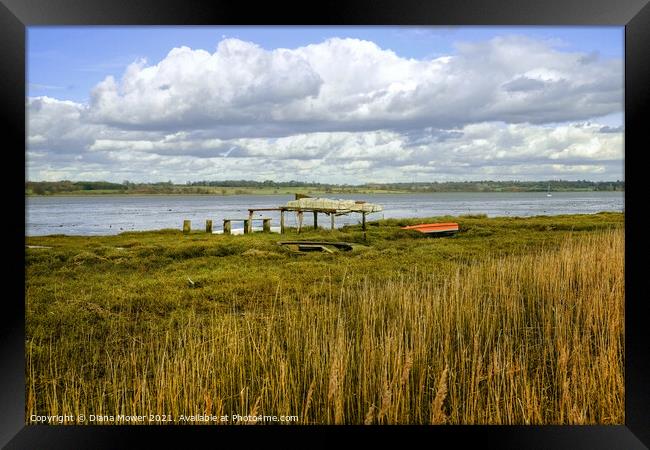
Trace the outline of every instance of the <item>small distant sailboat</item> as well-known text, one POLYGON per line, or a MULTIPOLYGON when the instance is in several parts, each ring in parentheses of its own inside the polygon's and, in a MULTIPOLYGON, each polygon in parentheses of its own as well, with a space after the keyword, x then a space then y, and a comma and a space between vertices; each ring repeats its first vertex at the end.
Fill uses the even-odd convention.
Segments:
POLYGON ((546 196, 548 197, 552 197, 552 194, 550 192, 550 184, 549 185, 548 183, 547 192, 546 196))

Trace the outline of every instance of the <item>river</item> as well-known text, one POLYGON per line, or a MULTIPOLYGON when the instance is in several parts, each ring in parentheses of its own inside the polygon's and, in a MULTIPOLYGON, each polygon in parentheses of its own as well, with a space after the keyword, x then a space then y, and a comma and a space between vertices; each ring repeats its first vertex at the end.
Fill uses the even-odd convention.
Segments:
MULTIPOLYGON (((224 217, 234 219, 247 217, 249 208, 277 207, 294 198, 289 195, 239 195, 227 196, 193 195, 86 195, 82 196, 43 196, 26 198, 26 235, 30 236, 55 234, 78 235, 108 235, 128 231, 154 230, 168 228, 181 229, 184 218, 191 220, 193 229, 204 229, 206 219, 213 219, 214 231, 221 230, 224 217)), ((381 205, 384 211, 368 215, 368 220, 387 218, 429 217, 446 215, 485 214, 490 217, 499 216, 524 216, 593 213, 604 211, 624 212, 624 192, 554 192, 549 198, 545 192, 521 193, 440 193, 331 195, 330 198, 363 200, 381 205)), ((359 214, 336 217, 336 227, 358 223, 361 219, 359 214)), ((273 211, 260 213, 272 218, 273 227, 279 226, 279 212, 273 211)), ((287 213, 286 221, 287 226, 296 226, 296 217, 294 213, 287 213)), ((323 215, 319 222, 320 226, 330 226, 329 218, 323 215)), ((311 215, 306 213, 304 224, 311 225, 311 215)), ((233 229, 244 226, 240 223, 233 223, 233 229)))

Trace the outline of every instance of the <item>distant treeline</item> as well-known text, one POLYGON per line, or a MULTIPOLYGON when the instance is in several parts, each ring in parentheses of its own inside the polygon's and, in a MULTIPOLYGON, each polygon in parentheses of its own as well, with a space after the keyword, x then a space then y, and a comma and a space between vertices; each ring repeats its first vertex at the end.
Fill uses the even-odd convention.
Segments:
POLYGON ((135 183, 128 181, 117 183, 102 181, 71 181, 65 180, 52 182, 30 181, 26 182, 25 191, 27 195, 45 195, 71 193, 125 193, 148 194, 182 194, 249 193, 256 190, 272 193, 274 189, 298 188, 304 190, 331 192, 380 191, 413 192, 533 192, 546 191, 549 187, 551 191, 624 191, 624 182, 619 180, 598 182, 584 180, 574 181, 557 180, 551 181, 471 181, 449 182, 385 183, 369 183, 360 185, 340 184, 328 184, 312 182, 290 181, 285 182, 241 180, 204 181, 190 182, 184 184, 174 184, 170 181, 153 183, 135 183), (245 189, 240 191, 233 191, 233 188, 245 189))
POLYGON ((113 183, 102 181, 85 181, 75 182, 64 180, 65 181, 45 182, 26 182, 26 193, 31 193, 39 195, 48 194, 53 194, 65 192, 103 190, 125 190, 126 188, 124 184, 113 183))
POLYGON ((130 194, 167 194, 190 193, 213 193, 212 190, 196 188, 190 189, 185 185, 175 185, 170 181, 166 182, 146 183, 136 183, 128 181, 121 183, 115 183, 103 181, 80 181, 76 182, 65 180, 64 181, 44 182, 36 182, 28 181, 25 185, 25 191, 26 195, 43 195, 97 193, 130 194))
POLYGON ((347 185, 325 184, 313 182, 290 181, 286 182, 277 182, 269 180, 262 181, 242 180, 224 180, 222 181, 205 181, 187 182, 187 186, 198 186, 221 187, 243 187, 266 188, 298 187, 320 187, 324 188, 331 187, 352 187, 352 185, 347 185))
POLYGON ((473 181, 451 182, 411 183, 371 183, 364 186, 374 189, 392 189, 425 192, 534 192, 550 190, 555 191, 624 191, 624 181, 612 181, 598 182, 583 180, 575 181, 556 180, 552 181, 473 181))
POLYGON ((187 182, 188 186, 233 187, 278 188, 289 187, 332 188, 360 188, 364 189, 437 192, 480 192, 485 191, 489 192, 508 191, 514 192, 521 191, 545 191, 549 188, 557 191, 580 190, 603 191, 624 191, 624 181, 618 181, 595 182, 586 180, 572 181, 557 180, 551 181, 478 181, 444 182, 391 183, 368 183, 360 185, 338 184, 327 184, 312 182, 301 182, 297 181, 279 182, 268 180, 262 182, 247 180, 226 180, 224 181, 207 181, 187 182))

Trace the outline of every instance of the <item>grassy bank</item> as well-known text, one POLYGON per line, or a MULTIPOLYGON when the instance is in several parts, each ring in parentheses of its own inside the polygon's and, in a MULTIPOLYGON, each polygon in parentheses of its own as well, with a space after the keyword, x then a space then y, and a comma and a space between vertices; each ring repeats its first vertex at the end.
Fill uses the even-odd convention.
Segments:
POLYGON ((334 231, 308 230, 301 238, 324 238, 364 244, 351 252, 332 254, 296 254, 275 244, 288 236, 256 234, 243 236, 189 234, 173 230, 100 237, 32 237, 26 243, 48 247, 26 249, 27 414, 126 415, 170 414, 177 424, 180 414, 295 415, 300 423, 451 423, 474 424, 623 423, 623 242, 623 214, 603 213, 594 215, 514 218, 459 217, 462 231, 455 237, 434 239, 398 228, 416 220, 388 220, 370 224, 367 242, 356 226, 334 231))

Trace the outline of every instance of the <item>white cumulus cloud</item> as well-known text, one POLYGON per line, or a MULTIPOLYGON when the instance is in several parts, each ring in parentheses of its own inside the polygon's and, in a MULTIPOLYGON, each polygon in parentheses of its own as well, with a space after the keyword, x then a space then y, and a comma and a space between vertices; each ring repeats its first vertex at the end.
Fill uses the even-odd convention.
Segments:
POLYGON ((622 61, 562 51, 545 42, 510 35, 486 41, 460 44, 454 54, 419 60, 401 56, 370 41, 336 38, 298 48, 267 50, 253 43, 230 38, 221 40, 213 52, 185 47, 173 48, 163 60, 151 64, 141 59, 130 65, 119 80, 108 76, 94 88, 89 105, 40 96, 27 99, 28 137, 27 170, 29 179, 99 179, 143 181, 170 180, 177 182, 202 179, 300 179, 342 183, 492 178, 547 178, 553 176, 623 178, 623 130, 611 121, 600 123, 597 118, 622 112, 622 61))
POLYGON ((253 43, 231 38, 222 40, 214 52, 186 47, 174 48, 160 63, 149 65, 143 60, 131 64, 119 81, 109 76, 95 87, 87 114, 88 120, 130 129, 178 130, 183 129, 219 129, 223 137, 249 137, 253 126, 259 135, 288 135, 298 132, 333 131, 363 131, 387 128, 410 128, 422 126, 452 127, 474 122, 497 121, 542 123, 584 119, 622 110, 622 61, 587 58, 584 54, 558 51, 548 44, 523 37, 499 37, 486 42, 458 44, 458 54, 423 60, 404 58, 369 41, 336 38, 294 49, 266 50, 253 43))

